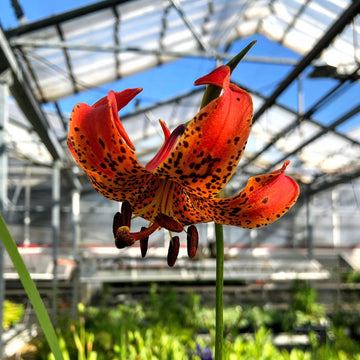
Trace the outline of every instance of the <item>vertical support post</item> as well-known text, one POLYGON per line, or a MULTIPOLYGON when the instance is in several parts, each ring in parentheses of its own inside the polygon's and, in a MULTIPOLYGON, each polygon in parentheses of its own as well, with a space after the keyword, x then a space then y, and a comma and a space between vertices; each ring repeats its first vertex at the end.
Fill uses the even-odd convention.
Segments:
MULTIPOLYGON (((0 211, 6 220, 6 212, 8 200, 7 198, 8 194, 7 184, 8 172, 8 160, 6 146, 6 132, 8 120, 8 82, 6 78, 6 73, 4 78, 0 75, 0 211)), ((2 241, 0 241, 0 358, 3 358, 3 344, 2 340, 3 330, 2 326, 3 322, 3 306, 5 298, 4 294, 5 290, 4 269, 4 249, 2 241)))
POLYGON ((72 250, 73 254, 73 259, 76 265, 76 266, 73 272, 72 283, 72 294, 71 313, 71 317, 75 320, 77 312, 77 307, 79 295, 79 267, 78 248, 78 244, 80 240, 80 191, 76 188, 72 193, 72 212, 73 234, 73 246, 72 250))
POLYGON ((339 209, 338 208, 336 204, 338 200, 339 196, 338 192, 334 188, 331 192, 331 199, 332 219, 332 231, 333 247, 335 248, 341 245, 341 221, 339 213, 337 209, 339 209))
POLYGON ((311 199, 309 195, 306 195, 306 233, 308 252, 308 257, 309 259, 313 259, 313 228, 311 216, 311 199))
POLYGON ((58 285, 57 276, 58 248, 58 244, 60 224, 60 184, 61 186, 60 177, 60 162, 56 160, 53 167, 52 186, 52 224, 53 242, 52 246, 53 264, 52 294, 52 319, 54 327, 56 327, 57 293, 57 287, 58 285))
POLYGON ((29 179, 30 181, 31 172, 30 167, 26 167, 26 174, 25 195, 25 204, 24 225, 24 245, 30 245, 30 228, 31 218, 30 211, 31 191, 31 185, 29 179))

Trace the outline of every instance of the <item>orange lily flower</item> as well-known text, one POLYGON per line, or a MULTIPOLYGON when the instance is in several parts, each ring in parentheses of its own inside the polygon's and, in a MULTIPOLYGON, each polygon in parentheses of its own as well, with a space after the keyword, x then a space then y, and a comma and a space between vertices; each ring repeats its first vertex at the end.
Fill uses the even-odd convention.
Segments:
MULTIPOLYGON (((84 104, 76 104, 71 115, 68 147, 81 168, 86 172, 95 189, 103 196, 123 203, 121 212, 115 215, 113 228, 116 246, 120 248, 132 245, 136 240, 140 240, 142 255, 146 254, 148 238, 151 233, 162 227, 172 232, 182 232, 187 225, 188 252, 190 257, 195 256, 198 240, 195 224, 213 221, 218 223, 246 228, 255 228, 265 226, 273 222, 286 213, 295 202, 299 193, 299 187, 293 179, 285 175, 285 170, 289 162, 285 162, 282 168, 271 173, 250 178, 246 186, 238 195, 228 198, 217 198, 216 196, 231 178, 243 152, 250 132, 253 110, 252 100, 250 95, 230 82, 230 67, 223 65, 196 81, 195 85, 215 85, 222 88, 222 94, 200 110, 188 124, 179 125, 171 134, 164 122, 160 121, 165 139, 163 146, 151 161, 144 168, 137 160, 134 147, 122 125, 117 112, 122 108, 143 89, 129 89, 119 92, 110 91, 108 95, 91 106, 84 104), (142 217, 150 222, 149 227, 137 232, 130 232, 131 214, 142 217)), ((175 235, 170 243, 168 262, 170 266, 174 265, 179 248, 179 237, 175 235)))

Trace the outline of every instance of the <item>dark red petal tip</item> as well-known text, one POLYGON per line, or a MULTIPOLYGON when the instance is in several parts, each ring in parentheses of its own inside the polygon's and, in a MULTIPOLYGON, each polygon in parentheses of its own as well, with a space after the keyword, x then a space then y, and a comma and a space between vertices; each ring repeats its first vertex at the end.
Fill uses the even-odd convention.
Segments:
POLYGON ((179 237, 178 236, 174 236, 171 240, 169 244, 169 246, 167 258, 167 262, 169 267, 173 267, 177 259, 179 251, 180 245, 179 237))

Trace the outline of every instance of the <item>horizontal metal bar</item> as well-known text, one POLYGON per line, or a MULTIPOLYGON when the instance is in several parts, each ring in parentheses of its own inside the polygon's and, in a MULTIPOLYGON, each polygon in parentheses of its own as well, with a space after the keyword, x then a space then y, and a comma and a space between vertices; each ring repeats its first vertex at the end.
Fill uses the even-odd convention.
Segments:
POLYGON ((327 48, 336 37, 338 35, 342 32, 345 27, 360 11, 360 1, 357 0, 352 2, 349 6, 337 19, 327 31, 325 31, 323 36, 309 52, 299 62, 289 75, 285 77, 271 95, 267 99, 263 105, 258 109, 253 118, 253 122, 256 122, 264 112, 274 104, 276 100, 292 83, 302 72, 308 66, 312 63, 312 61, 319 57, 323 50, 327 48))
POLYGON ((357 105, 350 110, 345 114, 334 121, 329 125, 323 128, 322 130, 315 134, 310 138, 305 141, 301 144, 295 149, 289 153, 285 154, 281 159, 276 161, 276 164, 275 162, 266 169, 265 168, 265 172, 269 171, 279 163, 283 162, 286 158, 296 154, 297 153, 305 147, 327 133, 327 132, 331 131, 356 115, 360 112, 360 105, 357 105))
POLYGON ((6 36, 10 38, 14 36, 19 36, 34 31, 41 30, 41 29, 75 19, 79 17, 110 8, 119 5, 123 3, 131 2, 133 0, 104 0, 98 2, 59 14, 55 14, 51 16, 37 21, 26 23, 22 25, 12 29, 6 30, 6 36))
MULTIPOLYGON (((15 47, 45 48, 64 49, 78 51, 101 52, 135 52, 147 55, 154 55, 159 56, 159 55, 175 57, 176 58, 182 58, 187 57, 225 60, 229 60, 234 57, 234 54, 224 53, 217 52, 213 54, 203 51, 189 51, 185 52, 162 49, 148 49, 137 47, 114 45, 93 45, 60 41, 56 42, 43 40, 31 40, 18 38, 11 40, 11 45, 15 47)), ((290 65, 292 66, 298 64, 297 60, 289 58, 268 57, 256 56, 247 56, 241 61, 245 62, 264 63, 278 65, 290 65)))

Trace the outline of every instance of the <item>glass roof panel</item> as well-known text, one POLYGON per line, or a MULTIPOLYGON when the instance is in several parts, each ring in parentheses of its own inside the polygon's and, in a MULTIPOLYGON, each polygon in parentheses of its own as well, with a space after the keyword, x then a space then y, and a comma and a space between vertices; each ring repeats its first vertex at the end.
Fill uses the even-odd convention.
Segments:
MULTIPOLYGON (((358 66, 359 16, 346 26, 301 75, 301 81, 294 80, 271 104, 267 104, 268 99, 303 59, 327 33, 329 29, 352 3, 350 0, 289 0, 258 1, 231 0, 186 0, 178 1, 179 9, 170 2, 158 0, 150 1, 136 0, 107 5, 96 11, 66 14, 62 20, 52 22, 50 18, 41 24, 30 24, 18 32, 9 32, 9 41, 28 78, 30 88, 40 102, 55 102, 47 116, 49 127, 54 130, 68 154, 65 144, 66 130, 59 116, 67 117, 70 110, 64 105, 71 103, 71 97, 76 95, 76 100, 93 103, 101 92, 104 97, 111 86, 120 91, 130 83, 131 87, 144 85, 130 77, 156 68, 160 71, 150 81, 150 86, 157 87, 143 96, 142 93, 128 109, 135 109, 134 113, 123 117, 125 127, 136 146, 140 161, 145 164, 161 145, 163 137, 157 120, 162 117, 172 129, 180 123, 192 118, 199 106, 202 90, 189 93, 192 83, 185 82, 184 71, 201 76, 252 40, 257 39, 259 44, 248 55, 231 79, 252 92, 255 114, 265 106, 264 114, 256 119, 244 158, 244 171, 249 172, 267 170, 286 157, 294 159, 292 165, 300 175, 315 179, 314 174, 335 172, 345 168, 350 170, 357 159, 359 132, 358 114, 353 114, 336 128, 324 129, 356 106, 359 83, 353 80, 359 75, 353 74, 352 85, 341 87, 338 95, 329 98, 305 118, 296 111, 307 111, 339 82, 349 82, 346 76, 358 66), (180 58, 189 60, 196 57, 197 61, 191 70, 179 70, 166 64, 180 58), (320 65, 336 66, 332 75, 319 75, 320 65), (168 79, 171 96, 167 95, 164 83, 156 80, 157 75, 168 79), (64 114, 59 114, 58 101, 64 109, 64 114), (170 99, 176 91, 178 96, 174 101, 170 99), (143 107, 143 103, 155 105, 148 108, 143 107), (160 89, 164 93, 159 97, 160 89), (345 125, 351 120, 351 126, 345 125)), ((10 142, 19 149, 23 145, 15 144, 17 130, 12 128, 10 142)), ((47 162, 49 158, 39 155, 37 162, 47 162)), ((37 149, 41 140, 32 138, 37 149)), ((23 155, 27 152, 24 141, 23 155)))

